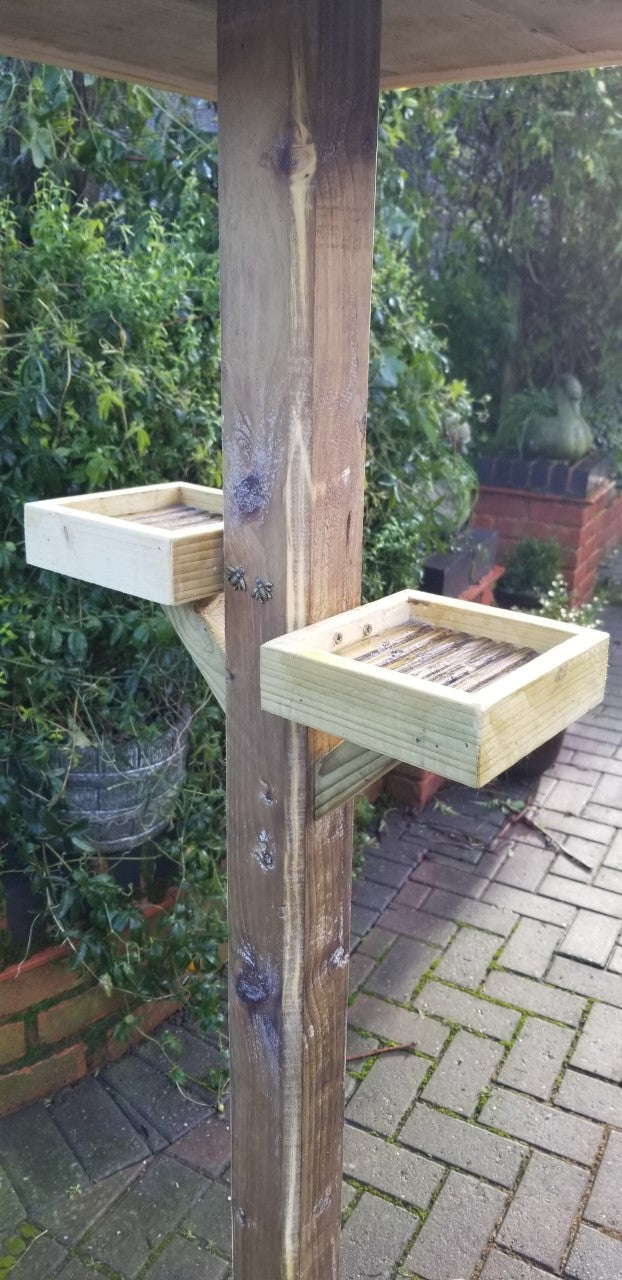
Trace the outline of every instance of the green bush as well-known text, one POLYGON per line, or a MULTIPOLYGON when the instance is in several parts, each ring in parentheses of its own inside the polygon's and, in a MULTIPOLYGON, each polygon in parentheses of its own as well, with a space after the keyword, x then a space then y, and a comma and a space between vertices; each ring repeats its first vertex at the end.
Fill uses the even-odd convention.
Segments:
POLYGON ((412 265, 412 245, 417 233, 419 215, 418 200, 400 163, 401 148, 411 126, 411 95, 385 94, 381 102, 377 213, 373 279, 363 586, 367 600, 417 583, 427 554, 446 547, 470 514, 477 489, 473 469, 452 442, 447 424, 454 418, 471 421, 474 410, 466 383, 451 378, 445 344, 432 327, 412 265))
POLYGON ((558 544, 549 540, 529 538, 522 538, 507 558, 505 571, 502 581, 502 590, 510 593, 531 595, 537 598, 546 594, 550 589, 561 568, 561 551, 558 544))
POLYGON ((198 910, 201 897, 223 895, 217 870, 224 848, 222 717, 160 608, 25 566, 21 506, 30 499, 177 478, 220 485, 221 473, 218 381, 218 285, 214 204, 212 225, 205 227, 205 209, 194 179, 186 181, 177 221, 166 223, 158 209, 145 212, 139 232, 130 230, 113 202, 76 203, 69 188, 43 176, 35 188, 25 233, 8 201, 0 206, 4 330, 0 347, 0 456, 6 476, 0 496, 2 522, 0 612, 0 799, 3 841, 41 871, 54 926, 74 941, 74 960, 142 998, 170 991, 194 996, 195 1012, 213 1021, 217 998, 212 976, 220 927, 198 910), (65 771, 50 768, 50 752, 156 732, 189 701, 196 713, 189 780, 171 831, 160 846, 177 865, 183 892, 165 929, 149 934, 110 877, 89 867, 82 832, 66 827, 60 802, 65 771), (117 954, 118 932, 130 927, 133 944, 117 954), (24 791, 25 768, 39 775, 40 783, 29 781, 24 791))

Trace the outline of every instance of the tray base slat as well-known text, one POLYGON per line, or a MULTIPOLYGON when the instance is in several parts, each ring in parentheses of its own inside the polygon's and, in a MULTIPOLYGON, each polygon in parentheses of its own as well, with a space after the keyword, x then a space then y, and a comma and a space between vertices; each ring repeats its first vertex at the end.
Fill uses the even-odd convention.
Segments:
POLYGON ((470 691, 480 690, 499 677, 522 666, 536 656, 535 650, 512 645, 507 642, 478 637, 413 619, 412 623, 403 624, 401 628, 391 628, 385 637, 381 633, 368 641, 368 646, 363 651, 360 643, 339 650, 343 657, 352 657, 358 662, 409 675, 435 683, 470 691))

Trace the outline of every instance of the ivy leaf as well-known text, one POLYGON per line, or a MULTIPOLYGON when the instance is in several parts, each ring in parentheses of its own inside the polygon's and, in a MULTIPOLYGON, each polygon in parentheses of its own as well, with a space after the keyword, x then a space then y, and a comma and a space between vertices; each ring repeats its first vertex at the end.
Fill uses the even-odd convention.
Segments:
POLYGON ((77 662, 83 662, 87 656, 88 648, 86 638, 82 632, 73 630, 69 633, 67 643, 69 652, 72 658, 77 662))

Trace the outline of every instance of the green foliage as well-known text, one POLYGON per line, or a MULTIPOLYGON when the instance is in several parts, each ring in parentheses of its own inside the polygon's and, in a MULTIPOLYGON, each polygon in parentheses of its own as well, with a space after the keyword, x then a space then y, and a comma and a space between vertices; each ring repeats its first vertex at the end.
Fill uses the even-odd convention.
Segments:
POLYGON ((29 243, 20 239, 8 205, 1 207, 5 336, 0 348, 0 451, 9 478, 0 497, 4 543, 3 574, 11 589, 3 593, 0 637, 4 691, 2 755, 5 787, 18 755, 42 767, 50 744, 95 741, 111 730, 125 735, 167 708, 178 709, 191 669, 161 611, 137 601, 133 606, 107 592, 25 568, 23 550, 22 503, 32 498, 178 477, 213 483, 220 482, 219 415, 217 389, 218 345, 216 264, 213 254, 205 255, 194 180, 188 182, 184 200, 184 233, 151 211, 138 241, 124 231, 124 245, 113 244, 119 225, 114 207, 101 203, 96 219, 84 204, 72 209, 69 190, 42 179, 31 206, 29 243), (211 368, 211 393, 204 385, 211 368))
POLYGON ((563 574, 556 573, 549 589, 541 594, 540 599, 539 616, 583 627, 597 628, 600 624, 600 604, 598 600, 591 600, 579 606, 572 606, 563 574))
POLYGON ((557 543, 549 540, 530 538, 522 538, 508 556, 502 586, 504 591, 519 594, 528 594, 537 597, 549 591, 553 582, 560 570, 561 562, 561 551, 557 543))
POLYGON ((622 251, 622 208, 619 197, 622 174, 622 71, 618 68, 449 86, 420 92, 416 126, 410 133, 407 164, 413 180, 425 203, 424 236, 416 259, 433 320, 444 327, 455 373, 467 379, 477 397, 490 392, 493 432, 508 398, 523 387, 550 387, 564 370, 578 375, 590 399, 584 415, 601 433, 601 440, 620 448, 622 303, 618 286, 622 251))
MULTIPOLYGON (((213 115, 211 107, 135 85, 97 78, 90 75, 0 58, 0 190, 8 196, 24 232, 27 236, 30 210, 41 173, 70 189, 76 202, 95 203, 103 196, 113 200, 120 216, 137 235, 150 210, 156 207, 167 220, 177 217, 188 177, 196 178, 208 219, 216 187, 217 163, 216 150, 211 133, 213 115)), ((215 247, 215 228, 206 226, 206 237, 212 236, 215 247)))
POLYGON ((197 1017, 213 1022, 219 989, 213 977, 222 925, 200 907, 207 897, 222 900, 220 874, 224 829, 222 716, 160 609, 24 566, 22 504, 28 499, 177 478, 217 485, 221 483, 217 223, 210 134, 178 162, 179 138, 186 140, 185 108, 163 95, 162 101, 130 87, 91 83, 67 73, 6 63, 0 90, 0 172, 9 195, 0 206, 1 273, 0 402, 0 459, 6 478, 0 494, 0 822, 4 846, 22 857, 44 888, 54 930, 74 943, 74 961, 141 1001, 171 992, 184 1001, 191 995, 197 1017), (172 827, 155 851, 167 854, 180 889, 168 921, 151 932, 108 874, 95 874, 81 828, 68 826, 62 805, 65 768, 51 768, 51 752, 60 745, 68 748, 154 734, 189 701, 195 710, 189 778, 172 827), (128 942, 120 948, 121 921, 127 918, 128 942))
POLYGON ((371 331, 371 347, 364 561, 364 595, 369 599, 416 583, 426 554, 447 544, 470 514, 475 492, 475 477, 469 464, 453 445, 447 430, 451 414, 469 422, 474 411, 465 383, 451 379, 445 346, 431 327, 421 291, 412 272, 411 247, 422 235, 418 203, 399 164, 400 150, 412 124, 411 95, 386 94, 382 100, 371 331))
MULTIPOLYGON (((74 962, 130 1001, 118 1034, 133 1032, 132 1002, 174 993, 208 1021, 214 1020, 216 945, 223 931, 218 914, 201 910, 206 898, 220 902, 224 820, 222 717, 159 609, 24 566, 21 507, 27 500, 174 479, 221 484, 216 146, 209 107, 164 94, 3 59, 0 86, 0 241, 0 460, 8 478, 0 495, 0 819, 3 842, 32 867, 57 935, 70 939, 74 962), (176 864, 177 898, 167 921, 150 932, 121 889, 90 858, 83 833, 63 816, 64 769, 51 766, 51 751, 157 732, 184 702, 196 710, 189 779, 170 831, 157 847, 176 864), (40 783, 24 785, 28 770, 38 772, 40 783)), ((475 478, 451 434, 455 423, 473 417, 466 384, 451 379, 445 345, 433 332, 412 270, 411 249, 425 238, 425 210, 413 196, 398 160, 416 106, 409 95, 387 95, 382 115, 370 379, 369 452, 366 495, 365 592, 373 596, 415 582, 424 553, 448 541, 470 511, 475 478)))

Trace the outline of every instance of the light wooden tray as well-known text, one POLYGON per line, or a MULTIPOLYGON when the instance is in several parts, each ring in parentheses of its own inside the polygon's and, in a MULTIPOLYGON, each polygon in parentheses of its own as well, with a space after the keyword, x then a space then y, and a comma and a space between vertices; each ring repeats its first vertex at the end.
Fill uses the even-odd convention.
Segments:
POLYGON ((163 604, 182 604, 218 593, 223 587, 223 491, 185 483, 171 483, 28 503, 25 507, 26 559, 32 565, 163 604))
POLYGON ((598 631, 413 591, 405 591, 292 633, 261 646, 261 691, 262 709, 466 784, 480 787, 575 720, 603 699, 609 637, 598 631))

